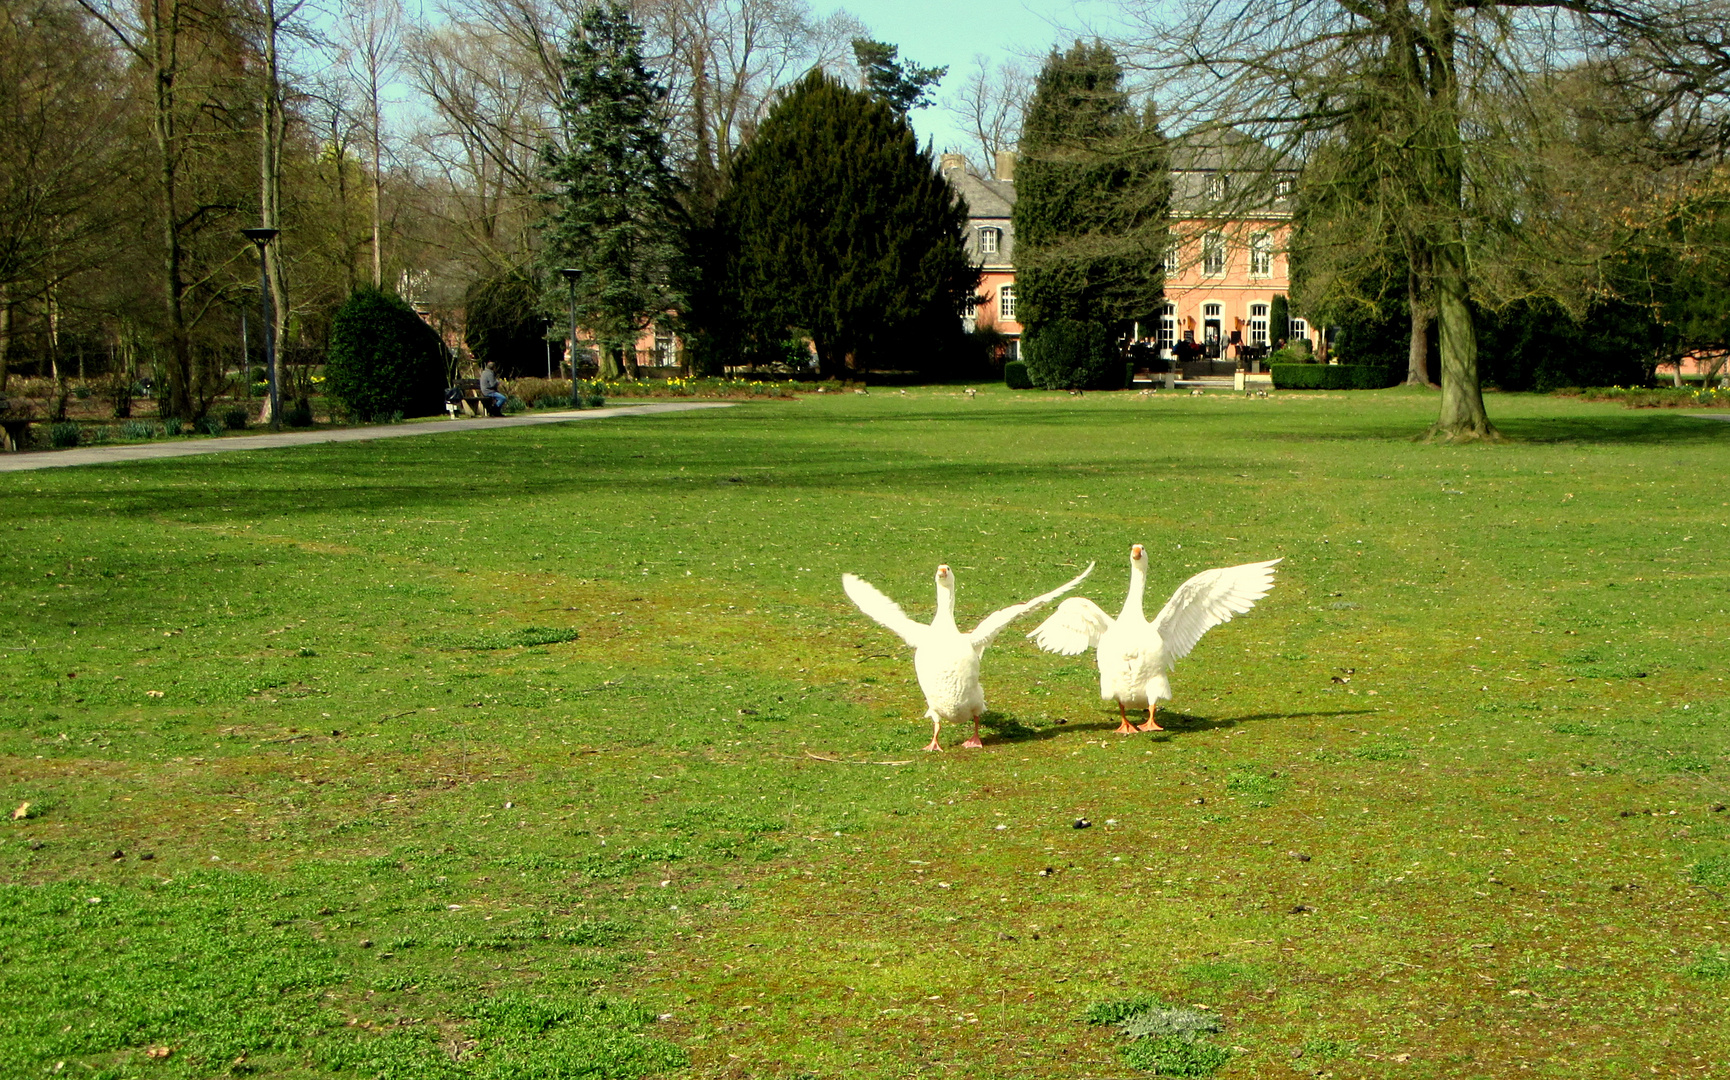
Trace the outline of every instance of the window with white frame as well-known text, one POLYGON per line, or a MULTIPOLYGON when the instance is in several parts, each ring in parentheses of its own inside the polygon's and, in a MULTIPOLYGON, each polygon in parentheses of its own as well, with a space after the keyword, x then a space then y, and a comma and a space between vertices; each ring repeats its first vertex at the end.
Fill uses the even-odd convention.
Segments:
POLYGON ((1224 274, 1226 266, 1226 241, 1224 235, 1218 232, 1210 232, 1203 237, 1202 268, 1204 273, 1211 275, 1224 274))
POLYGON ((1269 316, 1269 304, 1250 304, 1249 313, 1249 344, 1253 346, 1264 347, 1268 345, 1269 316))
POLYGON ((1163 268, 1166 273, 1170 274, 1178 272, 1181 267, 1181 248, 1178 236, 1174 233, 1167 236, 1166 245, 1163 256, 1163 268))
POLYGON ((1289 320, 1289 342, 1307 338, 1307 324, 1304 319, 1293 317, 1289 320))
POLYGON ((1295 179, 1287 175, 1276 178, 1274 186, 1274 194, 1276 199, 1283 199, 1290 198, 1295 192, 1295 179))
POLYGON ((999 287, 998 292, 998 313, 1001 320, 1012 321, 1016 319, 1016 301, 1014 285, 1006 284, 999 287))
POLYGON ((1203 317, 1209 319, 1216 319, 1220 318, 1222 311, 1222 306, 1218 303, 1208 303, 1203 305, 1203 317))
POLYGON ((1249 273, 1253 276, 1269 276, 1272 272, 1272 240, 1269 234, 1263 232, 1254 234, 1251 238, 1249 255, 1250 261, 1249 273))
POLYGON ((1158 317, 1157 344, 1162 354, 1167 353, 1174 348, 1176 341, 1176 329, 1177 323, 1175 304, 1165 304, 1162 308, 1158 317))
POLYGON ((1224 199, 1229 191, 1229 177, 1222 173, 1215 172, 1208 175, 1205 184, 1206 199, 1216 201, 1224 199))
POLYGON ((979 229, 979 249, 982 254, 996 254, 1000 249, 1001 230, 989 227, 979 229))

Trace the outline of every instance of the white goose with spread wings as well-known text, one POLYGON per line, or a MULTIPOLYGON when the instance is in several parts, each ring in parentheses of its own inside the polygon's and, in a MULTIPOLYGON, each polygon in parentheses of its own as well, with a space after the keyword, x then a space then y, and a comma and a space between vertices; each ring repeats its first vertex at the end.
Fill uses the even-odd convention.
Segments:
POLYGON ((1132 547, 1129 592, 1120 615, 1114 620, 1090 600, 1078 596, 1064 601, 1047 620, 1028 635, 1045 651, 1074 656, 1096 647, 1102 699, 1119 703, 1122 722, 1116 732, 1163 730, 1156 720, 1157 702, 1172 698, 1168 674, 1209 629, 1251 609, 1272 587, 1274 567, 1281 559, 1205 571, 1184 582, 1150 623, 1142 613, 1148 561, 1144 547, 1138 544, 1132 547), (1148 709, 1148 722, 1137 727, 1126 718, 1128 707, 1148 709))
POLYGON ((845 592, 864 613, 914 647, 914 667, 928 706, 926 716, 933 721, 933 737, 926 751, 942 750, 938 737, 942 721, 973 721, 973 736, 961 745, 970 749, 983 747, 977 724, 986 707, 980 679, 980 661, 985 648, 1016 617, 1077 587, 1093 570, 1092 564, 1080 575, 1059 588, 985 617, 970 634, 959 631, 954 618, 955 577, 948 565, 940 565, 936 572, 936 611, 929 626, 910 619, 898 605, 873 586, 851 573, 842 577, 845 592))

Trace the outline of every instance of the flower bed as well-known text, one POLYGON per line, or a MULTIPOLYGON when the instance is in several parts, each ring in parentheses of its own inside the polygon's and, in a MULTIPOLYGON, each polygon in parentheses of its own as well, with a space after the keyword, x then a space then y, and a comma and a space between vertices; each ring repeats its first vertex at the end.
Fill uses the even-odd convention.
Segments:
MULTIPOLYGON (((581 380, 577 389, 586 398, 620 399, 719 398, 792 398, 795 393, 795 384, 738 379, 702 378, 673 378, 664 380, 581 380)), ((520 378, 510 384, 510 391, 530 408, 545 409, 570 407, 572 381, 558 379, 520 378)))
POLYGON ((1700 389, 1689 387, 1619 387, 1573 388, 1555 391, 1557 396, 1575 397, 1583 400, 1619 402, 1630 408, 1730 408, 1730 389, 1700 389))

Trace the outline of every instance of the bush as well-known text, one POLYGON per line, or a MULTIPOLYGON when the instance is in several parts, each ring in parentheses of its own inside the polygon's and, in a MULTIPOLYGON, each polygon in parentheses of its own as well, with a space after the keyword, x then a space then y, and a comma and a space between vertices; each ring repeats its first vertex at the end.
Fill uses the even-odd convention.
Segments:
POLYGON ((1395 385, 1398 380, 1395 369, 1378 365, 1334 365, 1273 363, 1269 368, 1275 386, 1280 389, 1379 389, 1395 385))
POLYGON ((514 395, 530 408, 563 408, 569 404, 571 393, 571 381, 567 379, 549 379, 528 377, 515 380, 511 388, 514 395))
POLYGON ((215 416, 205 416, 196 421, 194 427, 197 432, 211 436, 217 436, 223 434, 227 429, 223 419, 215 416))
POLYGON ((313 411, 309 400, 305 398, 299 398, 285 408, 283 416, 284 422, 293 427, 301 428, 313 426, 314 420, 313 411))
POLYGON ((1011 389, 1032 389, 1033 385, 1028 373, 1028 366, 1025 361, 1016 360, 1005 363, 1004 376, 1005 385, 1011 389))
POLYGON ((519 396, 509 395, 501 409, 503 415, 515 415, 526 411, 527 405, 519 396))
POLYGON ((1023 352, 1029 377, 1035 385, 1048 389, 1121 389, 1123 362, 1107 329, 1096 322, 1060 318, 1025 335, 1023 352))
POLYGON ((1305 338, 1298 342, 1291 342, 1284 347, 1271 353, 1267 360, 1269 366, 1280 364, 1304 364, 1313 365, 1317 363, 1317 359, 1310 347, 1310 342, 1305 338))
POLYGON ((443 345, 437 334, 399 296, 378 290, 364 289, 353 293, 332 319, 325 389, 358 422, 382 421, 395 415, 414 417, 436 415, 443 413, 444 377, 443 345))
POLYGON ((248 414, 245 409, 238 407, 231 407, 222 414, 222 425, 228 430, 245 430, 248 423, 248 414))
POLYGON ((82 440, 82 431, 76 423, 68 421, 62 421, 50 425, 49 430, 50 445, 56 448, 71 448, 79 446, 82 440))
POLYGON ((120 434, 123 439, 136 441, 152 439, 156 436, 157 430, 156 426, 146 421, 138 420, 128 420, 120 427, 120 434))
POLYGON ((179 417, 164 417, 162 428, 164 435, 168 437, 177 437, 183 433, 183 422, 179 417))

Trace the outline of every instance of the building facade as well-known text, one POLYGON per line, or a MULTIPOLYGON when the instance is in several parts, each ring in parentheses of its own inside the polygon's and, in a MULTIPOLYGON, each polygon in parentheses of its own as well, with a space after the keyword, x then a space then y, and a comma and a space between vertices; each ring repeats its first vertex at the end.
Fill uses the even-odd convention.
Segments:
MULTIPOLYGON (((1286 294, 1290 282, 1287 249, 1297 175, 1260 142, 1230 129, 1174 140, 1172 148, 1172 236, 1166 255, 1166 285, 1162 304, 1150 298, 1151 325, 1137 325, 1135 335, 1169 359, 1180 341, 1191 340, 1208 358, 1227 359, 1261 355, 1279 344, 1272 339, 1271 312, 1274 296, 1286 294)), ((969 207, 967 247, 983 274, 976 304, 967 317, 967 328, 990 327, 1005 335, 1010 357, 1016 356, 1023 327, 1016 317, 1013 225, 1010 219, 1015 201, 1014 154, 1001 153, 989 178, 974 172, 962 154, 943 154, 940 164, 946 178, 969 207)), ((1318 341, 1318 333, 1299 319, 1292 319, 1287 337, 1318 341)))

